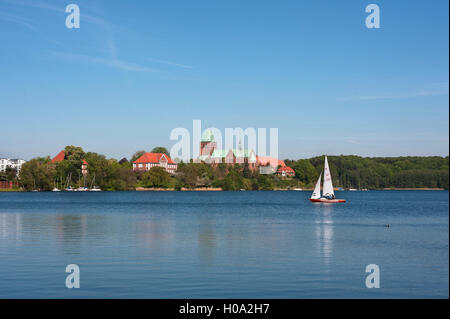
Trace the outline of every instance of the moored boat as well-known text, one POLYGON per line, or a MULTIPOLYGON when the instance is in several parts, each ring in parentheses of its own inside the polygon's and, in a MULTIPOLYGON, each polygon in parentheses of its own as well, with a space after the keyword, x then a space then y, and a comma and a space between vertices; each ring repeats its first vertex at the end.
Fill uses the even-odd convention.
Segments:
POLYGON ((97 187, 99 186, 94 186, 95 180, 95 173, 93 176, 93 180, 91 182, 91 188, 88 190, 92 192, 97 192, 102 191, 101 188, 97 187))

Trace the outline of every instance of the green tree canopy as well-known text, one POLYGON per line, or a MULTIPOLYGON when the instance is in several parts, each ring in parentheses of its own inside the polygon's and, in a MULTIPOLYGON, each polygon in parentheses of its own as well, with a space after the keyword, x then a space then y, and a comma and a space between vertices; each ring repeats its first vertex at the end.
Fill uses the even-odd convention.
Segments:
POLYGON ((142 177, 142 182, 143 186, 148 187, 168 187, 170 182, 170 176, 163 167, 155 166, 157 167, 152 167, 149 171, 145 172, 142 177))
POLYGON ((36 158, 29 161, 23 164, 21 169, 20 176, 19 180, 22 187, 26 190, 44 190, 42 191, 50 190, 54 187, 55 167, 50 162, 50 156, 45 158, 36 158))
POLYGON ((145 153, 145 150, 138 150, 140 151, 136 151, 132 156, 130 162, 133 163, 135 161, 145 153))
POLYGON ((169 151, 164 147, 159 146, 155 147, 154 147, 151 152, 154 153, 162 153, 167 155, 170 156, 170 155, 169 151))

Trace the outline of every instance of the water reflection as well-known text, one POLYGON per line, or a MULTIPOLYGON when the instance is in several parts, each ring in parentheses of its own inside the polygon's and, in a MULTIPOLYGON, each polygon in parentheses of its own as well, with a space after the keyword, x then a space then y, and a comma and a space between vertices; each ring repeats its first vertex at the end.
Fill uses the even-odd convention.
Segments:
POLYGON ((8 214, 2 213, 4 214, 0 214, 0 237, 3 243, 6 239, 10 239, 14 238, 17 243, 20 243, 22 239, 22 214, 8 214))
MULTIPOLYGON (((173 247, 175 240, 175 236, 176 232, 175 228, 175 224, 173 221, 165 220, 146 220, 138 222, 135 226, 136 230, 136 236, 137 244, 144 249, 146 253, 150 253, 165 250, 171 246, 173 247)), ((131 235, 134 231, 130 233, 131 235)))
POLYGON ((333 255, 333 241, 334 229, 332 216, 333 212, 333 204, 321 204, 317 208, 315 221, 316 225, 315 229, 316 239, 316 245, 318 254, 322 259, 325 266, 328 267, 332 261, 333 255))
POLYGON ((81 245, 86 233, 86 224, 87 224, 85 215, 68 215, 60 215, 54 216, 55 229, 56 229, 57 242, 61 245, 63 253, 66 254, 80 254, 81 250, 81 245))
POLYGON ((202 264, 211 265, 214 263, 214 259, 216 246, 215 223, 213 219, 209 218, 203 218, 199 220, 198 244, 199 250, 199 259, 202 264))

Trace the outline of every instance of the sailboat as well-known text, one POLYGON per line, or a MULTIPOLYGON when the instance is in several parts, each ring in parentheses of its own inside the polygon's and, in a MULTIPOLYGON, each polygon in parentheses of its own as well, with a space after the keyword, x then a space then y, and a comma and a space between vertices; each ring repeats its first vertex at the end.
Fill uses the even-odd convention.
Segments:
POLYGON ((93 179, 91 182, 91 189, 90 187, 89 191, 92 191, 97 192, 102 190, 97 186, 93 186, 95 181, 95 174, 94 172, 93 179))
POLYGON ((51 190, 54 192, 60 192, 61 191, 58 187, 58 179, 56 179, 55 182, 55 187, 51 190))
POLYGON ((74 189, 70 186, 70 182, 72 174, 73 173, 69 173, 69 174, 66 179, 66 181, 64 185, 65 188, 63 189, 66 191, 74 191, 74 189))
POLYGON ((314 190, 310 199, 311 202, 335 203, 345 203, 346 201, 342 199, 336 199, 334 193, 331 176, 328 163, 327 156, 325 156, 324 175, 323 190, 323 194, 321 197, 321 182, 322 172, 318 179, 314 190))

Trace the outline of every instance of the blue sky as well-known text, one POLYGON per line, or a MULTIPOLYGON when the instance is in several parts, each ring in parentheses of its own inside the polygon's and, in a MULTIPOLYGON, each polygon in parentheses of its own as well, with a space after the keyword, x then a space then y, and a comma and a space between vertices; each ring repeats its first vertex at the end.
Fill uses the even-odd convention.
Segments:
POLYGON ((168 140, 171 130, 177 127, 192 129, 192 119, 202 120, 203 126, 226 127, 277 127, 279 131, 279 153, 281 158, 303 158, 324 154, 354 154, 364 156, 449 155, 449 66, 448 1, 234 1, 74 1, 0 0, 0 116, 2 120, 0 156, 29 159, 36 156, 55 155, 66 145, 75 145, 116 158, 129 157, 136 150, 162 145, 169 148, 176 142, 168 140), (365 7, 371 3, 379 4, 381 12, 381 29, 365 28, 365 7), (65 8, 68 3, 77 3, 81 12, 80 29, 67 29, 65 8))

